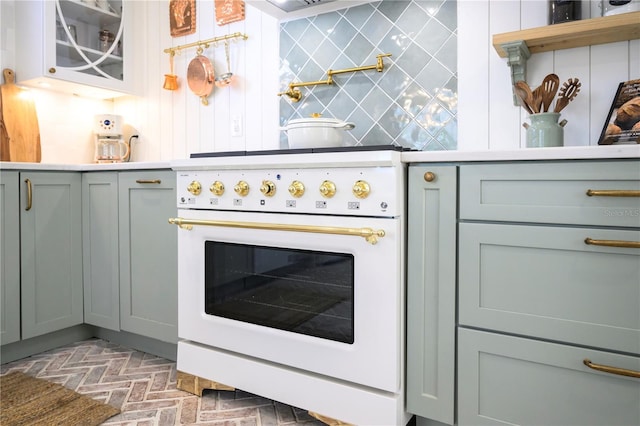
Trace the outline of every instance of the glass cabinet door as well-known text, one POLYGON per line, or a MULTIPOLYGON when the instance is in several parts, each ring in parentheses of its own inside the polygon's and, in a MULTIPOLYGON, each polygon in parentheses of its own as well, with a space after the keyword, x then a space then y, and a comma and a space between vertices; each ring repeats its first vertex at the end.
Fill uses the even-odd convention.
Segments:
MULTIPOLYGON (((55 9, 55 48, 51 53, 53 58, 51 62, 55 64, 56 72, 70 71, 91 76, 101 77, 110 80, 124 81, 123 51, 124 39, 124 17, 125 9, 121 0, 86 0, 82 1, 66 0, 57 0, 48 4, 55 9)), ((47 12, 46 16, 53 16, 47 12)))

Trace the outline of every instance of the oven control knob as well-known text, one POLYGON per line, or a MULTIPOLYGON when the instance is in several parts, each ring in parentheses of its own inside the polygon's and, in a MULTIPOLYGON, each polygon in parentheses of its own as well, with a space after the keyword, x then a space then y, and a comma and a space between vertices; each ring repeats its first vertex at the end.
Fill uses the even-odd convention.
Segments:
POLYGON ((200 182, 196 181, 192 181, 188 186, 187 188, 188 192, 189 192, 196 196, 200 194, 202 189, 200 182))
POLYGON ((235 185, 234 190, 238 195, 242 196, 246 196, 249 192, 249 186, 247 182, 245 181, 240 181, 235 185))
POLYGON ((219 181, 214 181, 210 187, 210 192, 214 194, 215 195, 219 196, 223 195, 225 190, 224 185, 223 183, 219 181))
POLYGON ((260 188, 261 193, 265 195, 266 196, 271 197, 275 195, 276 191, 276 186, 274 182, 267 180, 263 180, 262 184, 260 188))
POLYGON ((357 180, 353 186, 352 191, 355 197, 363 199, 366 198, 370 193, 370 186, 367 182, 362 180, 357 180))
POLYGON ((305 188, 303 183, 297 180, 294 180, 291 184, 288 189, 289 193, 294 197, 297 198, 301 197, 304 193, 305 192, 305 188))
POLYGON ((334 183, 328 180, 324 180, 320 186, 319 190, 322 196, 326 198, 330 198, 334 196, 336 192, 336 187, 334 183))

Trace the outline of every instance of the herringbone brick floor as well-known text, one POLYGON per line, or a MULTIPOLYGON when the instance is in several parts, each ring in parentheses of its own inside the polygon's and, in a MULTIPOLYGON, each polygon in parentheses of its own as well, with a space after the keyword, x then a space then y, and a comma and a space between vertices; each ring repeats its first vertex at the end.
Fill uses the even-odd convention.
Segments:
POLYGON ((0 367, 0 376, 16 371, 63 385, 68 388, 119 408, 122 413, 103 423, 110 426, 185 425, 247 426, 282 426, 287 425, 324 426, 324 424, 310 417, 306 411, 238 390, 234 392, 206 390, 202 398, 176 389, 176 366, 175 362, 130 349, 99 339, 90 339, 20 360, 5 364, 0 367))

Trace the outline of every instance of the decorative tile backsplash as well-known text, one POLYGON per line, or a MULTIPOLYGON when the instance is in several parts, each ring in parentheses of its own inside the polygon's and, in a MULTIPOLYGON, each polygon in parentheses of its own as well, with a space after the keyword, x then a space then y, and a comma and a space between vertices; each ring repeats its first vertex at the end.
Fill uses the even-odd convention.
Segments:
MULTIPOLYGON (((376 64, 376 55, 390 53, 392 57, 385 57, 383 73, 371 70, 333 75, 334 84, 300 87, 303 97, 299 103, 293 103, 284 95, 280 101, 280 124, 284 126, 291 119, 309 117, 311 113, 319 112, 324 117, 336 118, 355 123, 356 127, 350 131, 346 131, 345 140, 348 145, 368 145, 393 144, 420 150, 456 150, 457 143, 457 13, 455 0, 413 0, 409 1, 384 0, 323 14, 282 23, 280 30, 280 90, 285 91, 290 82, 311 82, 327 79, 327 69, 337 70, 376 64)), ((280 143, 283 148, 287 147, 286 133, 282 132, 280 143)))

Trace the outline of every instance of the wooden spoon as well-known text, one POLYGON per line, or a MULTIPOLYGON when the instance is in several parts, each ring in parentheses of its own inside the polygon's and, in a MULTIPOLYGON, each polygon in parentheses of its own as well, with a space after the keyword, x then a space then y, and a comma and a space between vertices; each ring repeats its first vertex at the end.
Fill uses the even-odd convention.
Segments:
POLYGON ((542 109, 544 112, 548 112, 550 106, 557 92, 559 85, 559 77, 555 74, 548 74, 543 80, 541 87, 543 87, 543 104, 542 109))
POLYGON ((517 81, 514 85, 516 95, 521 99, 522 105, 530 114, 534 114, 534 111, 532 107, 534 103, 533 95, 529 86, 526 82, 522 81, 517 81))
POLYGON ((580 90, 581 84, 578 78, 572 79, 571 78, 563 84, 559 91, 559 97, 556 102, 554 110, 555 114, 561 112, 568 104, 571 101, 575 98, 580 90))

